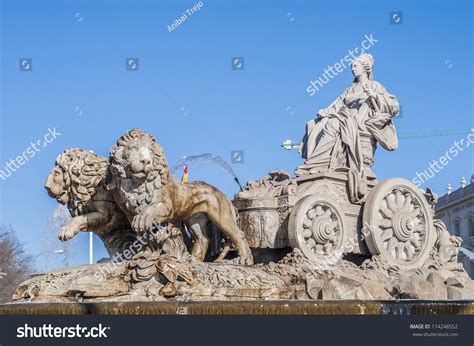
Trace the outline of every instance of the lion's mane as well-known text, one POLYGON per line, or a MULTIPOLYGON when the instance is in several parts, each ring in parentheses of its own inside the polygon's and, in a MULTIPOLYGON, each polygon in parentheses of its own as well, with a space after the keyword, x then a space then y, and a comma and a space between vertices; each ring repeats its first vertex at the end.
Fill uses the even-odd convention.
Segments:
POLYGON ((89 151, 77 148, 72 148, 66 150, 56 158, 56 165, 60 167, 64 174, 64 189, 68 194, 68 209, 74 217, 83 213, 83 206, 97 193, 97 187, 106 176, 108 163, 107 159, 89 151))
POLYGON ((110 169, 119 194, 123 198, 126 208, 134 213, 142 212, 143 208, 156 201, 157 195, 161 187, 169 184, 171 177, 167 161, 165 157, 163 148, 157 142, 155 137, 140 129, 134 128, 123 135, 118 139, 117 144, 112 146, 110 152, 110 169), (153 154, 152 169, 148 174, 145 181, 138 183, 134 181, 129 177, 128 170, 131 162, 123 156, 124 150, 133 144, 140 146, 147 146, 153 154))

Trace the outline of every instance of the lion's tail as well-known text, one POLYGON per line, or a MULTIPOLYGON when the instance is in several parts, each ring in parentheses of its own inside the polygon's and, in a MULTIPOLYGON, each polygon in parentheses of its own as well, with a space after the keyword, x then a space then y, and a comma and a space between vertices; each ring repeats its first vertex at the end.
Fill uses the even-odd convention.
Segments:
POLYGON ((233 215, 238 227, 240 228, 239 215, 239 214, 238 210, 233 201, 231 201, 233 213, 233 215))

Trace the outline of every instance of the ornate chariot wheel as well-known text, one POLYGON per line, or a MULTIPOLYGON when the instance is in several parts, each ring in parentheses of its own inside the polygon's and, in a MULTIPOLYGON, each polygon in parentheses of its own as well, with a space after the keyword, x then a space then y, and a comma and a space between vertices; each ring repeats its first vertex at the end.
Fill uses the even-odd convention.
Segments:
POLYGON ((335 262, 342 254, 342 246, 345 238, 344 215, 336 201, 329 196, 320 194, 314 194, 305 197, 298 201, 291 212, 288 225, 288 233, 291 247, 299 248, 308 259, 315 263, 320 263, 320 262, 333 257, 335 262), (339 253, 335 251, 339 249, 339 253))
POLYGON ((390 264, 406 269, 412 269, 423 265, 428 258, 434 242, 432 210, 421 190, 409 181, 400 178, 386 180, 378 184, 370 193, 365 203, 363 217, 363 232, 366 243, 372 255, 377 255, 390 264))

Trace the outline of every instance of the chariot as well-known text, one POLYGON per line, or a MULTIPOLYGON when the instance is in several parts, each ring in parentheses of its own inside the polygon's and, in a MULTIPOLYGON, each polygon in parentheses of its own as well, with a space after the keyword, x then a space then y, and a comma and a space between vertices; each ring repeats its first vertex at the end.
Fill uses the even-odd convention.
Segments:
POLYGON ((362 145, 367 181, 367 197, 364 203, 352 203, 349 194, 349 179, 348 168, 309 174, 293 178, 288 177, 269 189, 266 193, 257 193, 253 195, 242 193, 237 194, 234 202, 239 214, 239 225, 246 235, 252 249, 271 249, 298 248, 308 260, 318 264, 332 264, 344 255, 355 254, 370 256, 378 255, 383 262, 405 269, 418 268, 426 262, 434 245, 435 239, 432 208, 422 191, 408 180, 396 178, 378 182, 370 167, 373 163, 374 146, 370 136, 363 136, 362 145))

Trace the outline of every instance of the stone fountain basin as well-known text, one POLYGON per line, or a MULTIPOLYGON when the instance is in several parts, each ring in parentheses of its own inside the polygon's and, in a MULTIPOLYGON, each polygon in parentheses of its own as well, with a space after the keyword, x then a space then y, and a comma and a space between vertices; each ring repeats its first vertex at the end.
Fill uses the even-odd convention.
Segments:
POLYGON ((53 303, 14 303, 0 305, 0 315, 474 315, 474 300, 458 300, 440 301, 418 300, 380 301, 358 300, 316 301, 274 300, 270 301, 237 301, 183 302, 172 301, 160 302, 139 302, 53 303))

